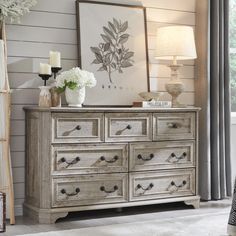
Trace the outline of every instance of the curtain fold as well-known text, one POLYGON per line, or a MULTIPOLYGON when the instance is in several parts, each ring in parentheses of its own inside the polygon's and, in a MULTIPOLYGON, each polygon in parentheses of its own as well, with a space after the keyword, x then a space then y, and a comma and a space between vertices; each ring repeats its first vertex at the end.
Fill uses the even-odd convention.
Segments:
POLYGON ((203 200, 219 200, 231 195, 231 178, 230 149, 230 129, 231 123, 230 119, 231 115, 230 106, 230 93, 229 58, 229 0, 208 0, 208 22, 206 36, 208 52, 207 58, 206 75, 204 78, 197 78, 201 80, 205 79, 208 82, 205 82, 206 87, 196 86, 196 94, 205 93, 204 99, 199 100, 196 95, 196 104, 204 107, 200 117, 201 121, 200 123, 199 164, 200 168, 199 175, 200 179, 199 184, 200 195, 203 200))

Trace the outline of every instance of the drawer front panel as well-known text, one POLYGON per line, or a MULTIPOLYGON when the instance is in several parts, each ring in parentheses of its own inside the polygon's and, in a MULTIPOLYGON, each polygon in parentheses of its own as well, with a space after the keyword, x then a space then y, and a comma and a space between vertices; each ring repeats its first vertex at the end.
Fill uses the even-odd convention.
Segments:
POLYGON ((129 171, 155 170, 160 169, 178 168, 195 167, 195 141, 170 141, 168 142, 164 142, 142 143, 136 143, 130 144, 130 156, 129 171))
POLYGON ((53 179, 53 188, 52 205, 53 207, 86 205, 110 203, 121 202, 128 202, 127 188, 128 190, 128 174, 114 174, 110 175, 100 174, 98 175, 83 175, 79 177, 69 178, 61 178, 53 179))
POLYGON ((119 114, 109 113, 105 115, 105 140, 109 142, 124 141, 151 141, 152 139, 152 114, 144 113, 121 113, 119 114))
POLYGON ((53 129, 52 142, 64 142, 73 143, 78 142, 82 143, 95 142, 101 142, 104 140, 103 133, 104 133, 103 126, 103 122, 104 118, 102 113, 75 113, 77 114, 71 113, 53 113, 52 118, 53 116, 53 129))
POLYGON ((53 170, 55 174, 71 173, 75 172, 76 173, 84 174, 91 173, 100 173, 123 172, 128 172, 128 144, 111 144, 113 145, 105 144, 99 144, 89 145, 85 144, 83 145, 62 145, 58 146, 56 145, 52 148, 53 156, 53 170))
POLYGON ((130 201, 145 200, 164 198, 178 197, 185 196, 195 195, 195 169, 184 169, 186 170, 172 171, 147 172, 131 173, 130 176, 130 201))
POLYGON ((154 128, 153 139, 157 141, 160 140, 175 140, 194 139, 195 137, 195 113, 155 113, 154 116, 154 128))

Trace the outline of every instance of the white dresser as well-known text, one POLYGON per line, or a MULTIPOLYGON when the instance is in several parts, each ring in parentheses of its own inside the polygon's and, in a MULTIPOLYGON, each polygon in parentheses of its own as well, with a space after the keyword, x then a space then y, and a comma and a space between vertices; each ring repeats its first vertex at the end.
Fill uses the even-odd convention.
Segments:
POLYGON ((36 107, 26 107, 26 196, 24 206, 24 214, 34 218, 41 223, 53 223, 59 218, 67 216, 68 212, 99 209, 124 207, 182 201, 195 207, 199 207, 198 184, 198 116, 199 108, 154 109, 134 108, 58 108, 44 109, 36 107))

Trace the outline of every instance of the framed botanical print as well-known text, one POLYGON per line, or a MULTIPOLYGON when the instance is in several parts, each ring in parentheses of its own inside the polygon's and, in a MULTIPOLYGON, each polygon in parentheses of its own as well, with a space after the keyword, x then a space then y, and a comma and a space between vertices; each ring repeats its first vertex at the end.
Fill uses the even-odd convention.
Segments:
POLYGON ((126 5, 81 0, 77 2, 77 20, 78 42, 79 66, 83 69, 94 73, 97 80, 97 86, 86 90, 86 99, 84 105, 109 106, 128 106, 140 99, 138 93, 145 91, 149 91, 148 53, 147 48, 146 12, 144 7, 140 6, 126 5))

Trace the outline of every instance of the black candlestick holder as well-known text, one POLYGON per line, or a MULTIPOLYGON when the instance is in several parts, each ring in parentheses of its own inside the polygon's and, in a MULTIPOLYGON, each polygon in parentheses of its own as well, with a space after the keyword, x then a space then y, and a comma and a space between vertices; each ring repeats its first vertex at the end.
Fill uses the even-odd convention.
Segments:
POLYGON ((43 78, 41 79, 44 80, 44 86, 46 86, 47 79, 48 81, 49 79, 52 75, 46 74, 39 74, 39 77, 43 78))
POLYGON ((51 70, 54 76, 54 79, 56 79, 57 73, 63 68, 61 67, 52 67, 51 70))

